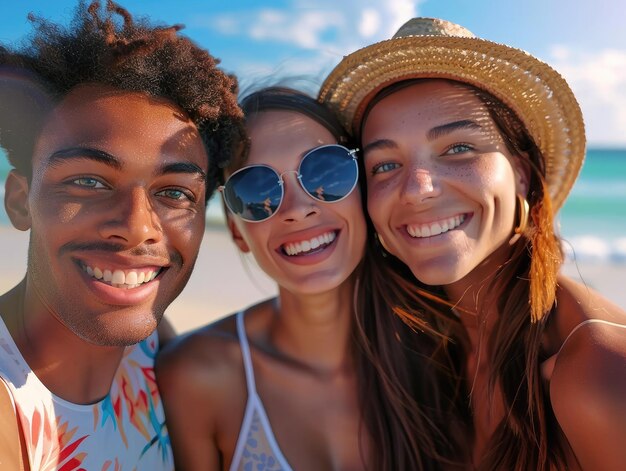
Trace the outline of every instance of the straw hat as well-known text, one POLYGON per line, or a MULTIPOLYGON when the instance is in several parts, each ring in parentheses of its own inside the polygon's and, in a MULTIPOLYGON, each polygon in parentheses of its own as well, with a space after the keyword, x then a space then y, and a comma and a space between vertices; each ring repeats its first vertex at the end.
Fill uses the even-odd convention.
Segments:
POLYGON ((321 88, 319 99, 337 113, 345 127, 358 136, 364 111, 371 100, 381 89, 399 81, 415 78, 445 78, 467 83, 489 92, 511 108, 518 116, 536 142, 546 161, 546 178, 555 211, 562 206, 578 175, 585 156, 585 140, 584 123, 579 105, 565 80, 550 66, 521 50, 475 37, 471 32, 461 26, 440 19, 414 18, 405 23, 392 38, 363 48, 345 57, 326 79, 321 88))

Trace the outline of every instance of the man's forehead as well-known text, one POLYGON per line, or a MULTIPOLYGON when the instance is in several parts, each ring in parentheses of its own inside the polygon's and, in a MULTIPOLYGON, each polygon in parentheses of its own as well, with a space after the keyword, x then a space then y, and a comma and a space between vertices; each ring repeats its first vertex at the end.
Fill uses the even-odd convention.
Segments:
POLYGON ((198 136, 197 128, 181 109, 167 99, 150 97, 140 92, 122 90, 109 86, 97 84, 86 84, 77 86, 61 99, 53 111, 47 118, 42 134, 53 134, 59 137, 74 138, 81 140, 102 139, 126 136, 144 139, 172 136, 179 146, 198 136))
POLYGON ((119 89, 109 85, 94 83, 78 84, 62 97, 57 104, 54 111, 57 115, 61 113, 68 114, 93 110, 95 108, 122 112, 127 111, 129 106, 139 103, 152 106, 155 110, 160 109, 162 113, 169 115, 184 122, 188 119, 184 111, 171 101, 163 97, 153 97, 142 92, 119 89))
POLYGON ((64 149, 87 148, 102 151, 122 159, 130 158, 134 159, 142 155, 159 155, 175 157, 187 152, 204 154, 204 148, 196 127, 181 110, 167 100, 149 97, 143 93, 120 90, 107 86, 90 84, 76 87, 63 98, 49 116, 37 142, 34 159, 44 163, 54 153, 64 149))

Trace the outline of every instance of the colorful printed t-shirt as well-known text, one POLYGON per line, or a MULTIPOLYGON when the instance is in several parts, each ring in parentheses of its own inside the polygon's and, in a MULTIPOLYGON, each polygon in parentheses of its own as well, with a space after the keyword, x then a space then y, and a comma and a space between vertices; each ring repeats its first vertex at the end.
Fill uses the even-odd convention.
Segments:
POLYGON ((17 348, 4 323, 0 317, 0 376, 8 386, 20 421, 28 452, 31 471, 62 471, 79 470, 96 471, 173 470, 174 466, 169 437, 165 425, 162 403, 157 388, 153 367, 158 345, 157 332, 135 346, 127 347, 114 379, 109 395, 99 402, 91 405, 74 404, 55 396, 39 380, 28 366, 17 348))

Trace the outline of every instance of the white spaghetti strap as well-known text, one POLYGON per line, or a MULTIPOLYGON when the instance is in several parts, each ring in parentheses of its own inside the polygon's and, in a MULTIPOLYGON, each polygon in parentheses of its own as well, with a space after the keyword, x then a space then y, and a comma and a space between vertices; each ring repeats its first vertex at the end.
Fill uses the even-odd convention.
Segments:
POLYGON ((260 397, 256 391, 255 380, 249 344, 245 329, 244 314, 240 311, 236 316, 237 330, 241 348, 248 390, 248 398, 240 431, 230 467, 230 471, 237 471, 250 468, 246 467, 252 465, 254 460, 250 460, 250 453, 260 453, 272 457, 278 462, 280 470, 293 471, 283 454, 273 433, 270 422, 260 397), (260 451, 256 449, 257 445, 261 447, 260 451), (244 458, 245 453, 249 454, 244 458))
POLYGON ((560 354, 563 349, 568 341, 574 333, 584 326, 590 324, 594 323, 598 323, 607 325, 615 327, 625 328, 626 330, 626 325, 619 324, 601 319, 587 319, 574 327, 568 335, 561 346, 557 354, 560 354))
POLYGON ((249 345, 245 329, 244 314, 243 312, 238 312, 236 318, 237 330, 243 359, 248 391, 249 396, 256 395, 255 379, 249 345))

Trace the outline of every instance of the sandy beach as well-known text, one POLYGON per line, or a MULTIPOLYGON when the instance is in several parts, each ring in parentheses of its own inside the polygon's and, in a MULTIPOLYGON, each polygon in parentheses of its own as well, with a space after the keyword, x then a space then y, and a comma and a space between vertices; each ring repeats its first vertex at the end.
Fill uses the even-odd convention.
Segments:
MULTIPOLYGON (((249 256, 243 256, 238 252, 225 229, 218 225, 207 228, 194 273, 184 291, 168 310, 166 316, 179 333, 198 327, 251 304, 258 300, 273 296, 276 291, 272 281, 268 279, 249 256)), ((622 308, 626 308, 626 289, 624 289, 626 276, 626 263, 605 263, 589 261, 576 264, 568 261, 563 268, 563 272, 577 280, 582 280, 589 286, 600 292, 622 308)), ((4 292, 12 287, 25 275, 28 235, 7 227, 0 227, 0 239, 2 243, 0 247, 0 292, 4 292)))

